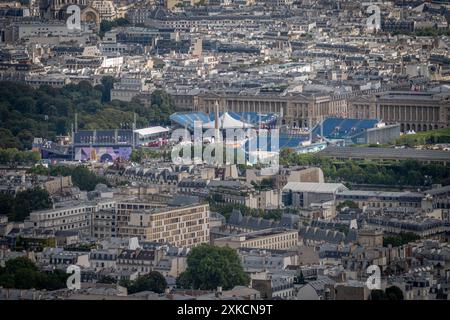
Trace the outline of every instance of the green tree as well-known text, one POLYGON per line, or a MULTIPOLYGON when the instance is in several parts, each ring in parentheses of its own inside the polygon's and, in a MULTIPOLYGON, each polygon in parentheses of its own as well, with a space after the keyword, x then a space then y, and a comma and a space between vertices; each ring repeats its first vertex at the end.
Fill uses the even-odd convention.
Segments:
POLYGON ((82 190, 85 190, 90 191, 94 190, 96 185, 100 183, 106 183, 105 179, 97 177, 94 173, 90 171, 87 167, 83 166, 78 166, 73 170, 72 175, 73 182, 82 190))
POLYGON ((0 269, 0 286, 4 287, 5 288, 14 288, 15 284, 15 280, 13 275, 9 273, 3 272, 0 269))
POLYGON ((359 208, 358 204, 353 201, 349 200, 346 200, 342 202, 337 206, 336 207, 337 210, 341 210, 342 208, 347 207, 351 209, 357 209, 359 208))
POLYGON ((14 207, 14 198, 10 195, 0 193, 0 215, 11 215, 12 212, 14 207))
POLYGON ((100 283, 105 284, 116 284, 117 282, 115 278, 111 276, 107 275, 106 275, 102 277, 96 282, 100 283))
POLYGON ((23 268, 16 270, 14 274, 14 288, 21 289, 28 289, 31 287, 35 287, 38 279, 37 277, 38 273, 36 272, 32 272, 28 269, 23 268))
POLYGON ((29 259, 25 257, 19 257, 17 258, 8 260, 5 264, 5 272, 8 273, 14 273, 19 270, 21 269, 25 269, 31 271, 37 271, 38 269, 34 263, 29 259))
POLYGON ((27 169, 27 173, 31 174, 40 175, 49 175, 50 173, 50 171, 45 167, 41 164, 40 164, 33 167, 28 170, 27 169))
POLYGON ((158 293, 163 293, 167 287, 167 283, 163 275, 157 271, 153 271, 148 274, 139 277, 134 281, 127 284, 128 293, 130 294, 144 291, 152 291, 158 293))
POLYGON ((415 233, 409 232, 401 232, 397 235, 384 237, 383 242, 383 246, 387 247, 389 245, 393 245, 391 246, 396 247, 404 245, 408 243, 413 242, 420 239, 420 236, 416 235, 415 233))
POLYGON ((386 288, 385 292, 389 300, 404 300, 404 296, 402 290, 396 286, 391 286, 387 288, 386 288))
POLYGON ((376 290, 371 290, 370 295, 370 300, 388 300, 388 299, 384 291, 383 290, 379 290, 375 289, 376 290))
POLYGON ((24 97, 20 97, 16 100, 14 101, 15 103, 14 105, 16 109, 17 110, 22 113, 33 113, 35 110, 36 103, 34 99, 32 97, 26 96, 24 97))
POLYGON ((25 257, 19 257, 7 261, 4 268, 0 268, 0 286, 7 288, 28 289, 34 288, 38 290, 55 290, 65 288, 68 275, 62 271, 58 270, 49 273, 41 272, 32 261, 25 257))
POLYGON ((249 278, 243 269, 239 257, 234 249, 227 247, 219 247, 206 244, 203 244, 192 249, 188 255, 187 260, 187 269, 177 279, 177 285, 184 288, 189 288, 207 290, 213 290, 220 286, 226 290, 238 285, 243 285, 245 286, 249 284, 249 278))
POLYGON ((9 219, 13 221, 24 221, 28 217, 30 212, 35 210, 39 210, 48 209, 52 207, 52 201, 47 191, 43 189, 39 188, 33 188, 17 193, 14 202, 12 210, 9 215, 9 219))
POLYGON ((108 102, 111 100, 111 96, 110 94, 112 87, 113 89, 114 84, 116 81, 114 77, 110 76, 103 76, 101 80, 101 85, 100 89, 102 93, 102 97, 101 101, 104 102, 108 102))
POLYGON ((109 31, 115 27, 121 26, 125 26, 129 24, 129 22, 127 19, 123 18, 119 18, 112 21, 106 20, 102 20, 100 24, 100 28, 99 33, 100 37, 103 38, 104 34, 109 31))
POLYGON ((0 128, 0 149, 14 148, 18 149, 21 148, 21 145, 17 138, 13 135, 9 129, 4 128, 0 128))
MULTIPOLYGON (((169 116, 175 109, 169 95, 163 91, 158 90, 154 94, 152 103, 150 108, 136 99, 130 102, 118 101, 110 101, 110 91, 115 80, 111 77, 105 75, 98 86, 93 87, 89 82, 83 81, 77 84, 69 84, 61 88, 56 88, 46 85, 35 88, 19 83, 4 81, 0 81, 0 149, 13 148, 20 150, 29 149, 34 137, 39 137, 54 140, 58 134, 67 134, 76 112, 78 115, 78 129, 108 129, 119 128, 123 122, 132 123, 135 112, 137 116, 137 126, 146 126, 153 124, 169 124, 169 116)), ((125 21, 119 20, 118 24, 123 24, 125 21)))

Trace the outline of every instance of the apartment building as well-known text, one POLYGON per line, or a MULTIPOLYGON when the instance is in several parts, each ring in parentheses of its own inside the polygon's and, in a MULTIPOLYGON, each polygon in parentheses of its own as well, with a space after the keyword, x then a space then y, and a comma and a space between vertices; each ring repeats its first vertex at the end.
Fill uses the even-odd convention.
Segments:
POLYGON ((118 237, 136 237, 142 240, 146 240, 161 243, 169 243, 178 247, 193 247, 199 244, 209 242, 209 204, 203 204, 187 205, 168 207, 156 207, 155 204, 134 202, 123 202, 117 204, 117 213, 118 237))
POLYGON ((149 16, 145 21, 146 24, 157 28, 171 28, 177 30, 187 30, 193 28, 200 28, 217 27, 221 28, 225 27, 232 28, 236 27, 247 28, 254 28, 258 26, 258 24, 265 23, 274 23, 272 18, 264 15, 215 15, 211 16, 205 15, 198 15, 196 16, 192 15, 188 16, 184 15, 173 15, 167 16, 159 15, 157 16, 149 16))
POLYGON ((35 228, 40 229, 43 231, 49 231, 72 230, 79 231, 81 235, 88 236, 92 236, 93 218, 94 214, 102 210, 112 209, 115 205, 115 201, 110 200, 106 201, 101 201, 97 203, 87 203, 76 205, 67 205, 67 202, 61 207, 56 207, 52 209, 42 210, 31 212, 29 218, 25 222, 25 228, 35 228))
POLYGON ((270 189, 268 190, 255 190, 251 185, 237 181, 219 181, 213 180, 207 185, 214 200, 223 204, 229 204, 244 205, 253 209, 257 209, 278 208, 281 204, 281 193, 277 190, 270 189))
POLYGON ((117 271, 136 271, 141 274, 145 274, 151 272, 159 260, 163 255, 163 251, 155 249, 149 250, 143 250, 139 249, 137 250, 125 250, 120 253, 117 259, 117 271))
POLYGON ((102 20, 113 20, 116 18, 117 14, 115 6, 113 1, 103 0, 96 0, 92 1, 91 6, 98 11, 102 20))
POLYGON ((265 249, 251 249, 242 248, 238 251, 244 268, 247 272, 251 272, 257 270, 285 270, 289 266, 294 266, 299 265, 299 257, 298 252, 290 251, 276 251, 272 252, 265 249))
POLYGON ((113 238, 117 236, 117 224, 116 219, 117 219, 115 206, 113 207, 109 207, 101 209, 93 214, 92 221, 93 226, 92 227, 92 236, 99 239, 109 239, 113 238))
POLYGON ((413 211, 421 208, 426 209, 432 207, 431 199, 427 199, 423 193, 411 192, 408 191, 404 192, 390 192, 355 190, 346 190, 336 194, 336 202, 339 203, 346 201, 351 201, 357 203, 360 208, 366 207, 373 208, 403 208, 407 210, 413 211))
POLYGON ((281 200, 280 192, 277 190, 269 190, 255 191, 244 194, 244 193, 241 194, 237 192, 233 193, 229 192, 220 194, 217 190, 211 193, 216 197, 215 199, 222 202, 224 204, 229 204, 244 205, 250 208, 255 209, 259 209, 276 208, 280 206, 281 200), (220 196, 221 200, 218 200, 217 196, 220 196))
POLYGON ((298 245, 298 231, 284 228, 273 228, 263 230, 235 235, 214 239, 213 244, 221 247, 226 246, 237 249, 238 248, 272 249, 277 250, 284 250, 293 248, 298 245))
POLYGON ((89 255, 89 259, 90 267, 95 269, 98 270, 105 268, 110 269, 115 269, 116 267, 117 257, 117 253, 112 250, 93 250, 95 251, 91 251, 89 255))
POLYGON ((114 100, 126 101, 128 102, 132 100, 136 96, 145 92, 150 93, 152 86, 146 83, 146 79, 136 75, 128 75, 123 78, 122 77, 120 82, 114 84, 114 88, 111 91, 111 101, 114 100))

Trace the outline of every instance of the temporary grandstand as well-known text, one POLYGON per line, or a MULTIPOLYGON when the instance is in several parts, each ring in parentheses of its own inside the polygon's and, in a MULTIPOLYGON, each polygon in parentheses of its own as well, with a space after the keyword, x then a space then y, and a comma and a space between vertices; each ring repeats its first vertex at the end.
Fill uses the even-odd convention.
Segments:
POLYGON ((182 127, 192 131, 194 130, 194 122, 199 121, 202 123, 206 123, 212 120, 210 118, 206 113, 200 112, 188 112, 184 113, 178 112, 171 115, 170 119, 173 125, 182 127))
POLYGON ((249 144, 254 143, 259 150, 274 151, 280 150, 284 148, 296 149, 302 146, 304 143, 309 141, 309 135, 305 134, 294 134, 286 133, 282 131, 278 133, 277 140, 277 145, 275 146, 272 145, 272 132, 264 130, 263 132, 260 132, 258 136, 250 139, 245 145, 247 151, 249 144))
POLYGON ((67 145, 60 145, 51 141, 46 141, 33 147, 41 151, 41 155, 43 159, 75 160, 82 161, 92 160, 104 162, 107 161, 114 161, 118 159, 129 159, 132 149, 135 145, 136 137, 132 130, 124 129, 107 129, 103 130, 78 130, 72 134, 72 143, 67 145))
POLYGON ((333 141, 340 140, 346 145, 356 144, 387 143, 400 136, 400 124, 389 125, 385 125, 376 119, 357 119, 335 118, 327 118, 313 128, 312 133, 313 137, 315 138, 319 137, 325 140, 333 141))
MULTIPOLYGON (((271 134, 270 130, 276 127, 277 121, 277 115, 272 113, 266 114, 260 114, 256 112, 226 112, 224 113, 219 113, 219 129, 236 128, 249 128, 262 129, 257 137, 251 139, 257 139, 257 148, 261 150, 272 151, 271 140, 270 136, 271 134)), ((203 125, 203 129, 208 129, 215 128, 215 121, 213 113, 209 115, 202 112, 179 112, 171 115, 170 118, 174 126, 178 126, 193 131, 195 121, 200 121, 203 125)), ((290 148, 297 148, 304 142, 309 140, 309 134, 298 134, 288 133, 281 130, 278 137, 278 145, 275 149, 290 148)), ((248 151, 248 140, 244 148, 248 151)))
MULTIPOLYGON (((248 128, 252 128, 253 126, 252 124, 241 121, 233 117, 227 112, 220 116, 219 115, 217 127, 221 129, 231 129, 248 128)), ((216 127, 216 121, 215 119, 203 124, 203 128, 208 129, 212 129, 216 127)))
POLYGON ((43 142, 35 144, 33 142, 33 148, 40 151, 42 159, 55 159, 72 160, 73 157, 72 153, 73 149, 69 146, 63 145, 50 141, 43 141, 43 142))
MULTIPOLYGON (((240 113, 234 112, 228 112, 222 113, 219 113, 219 128, 239 128, 262 127, 266 128, 271 127, 275 127, 277 119, 276 114, 260 114, 256 112, 244 112, 240 113)), ((205 129, 214 128, 214 124, 215 115, 212 113, 208 115, 208 114, 201 112, 178 112, 171 115, 170 119, 173 125, 182 127, 192 131, 194 130, 194 121, 200 121, 205 129)))

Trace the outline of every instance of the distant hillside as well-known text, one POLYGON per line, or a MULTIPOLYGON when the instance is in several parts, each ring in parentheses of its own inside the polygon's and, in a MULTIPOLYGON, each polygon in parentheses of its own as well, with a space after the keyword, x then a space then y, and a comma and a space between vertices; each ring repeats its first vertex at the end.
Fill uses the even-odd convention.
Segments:
POLYGON ((126 126, 130 127, 135 113, 137 114, 137 127, 143 127, 153 124, 165 124, 169 122, 169 117, 174 111, 174 107, 169 95, 163 91, 159 90, 155 91, 152 96, 152 107, 146 107, 134 101, 130 102, 114 101, 110 102, 106 101, 113 82, 112 77, 104 77, 100 85, 93 87, 89 82, 81 82, 77 84, 70 84, 62 88, 55 88, 48 86, 41 86, 38 90, 24 84, 11 82, 0 82, 0 148, 6 148, 29 149, 34 137, 41 137, 53 139, 58 135, 69 134, 76 113, 78 113, 78 129, 97 129, 118 128, 126 126))

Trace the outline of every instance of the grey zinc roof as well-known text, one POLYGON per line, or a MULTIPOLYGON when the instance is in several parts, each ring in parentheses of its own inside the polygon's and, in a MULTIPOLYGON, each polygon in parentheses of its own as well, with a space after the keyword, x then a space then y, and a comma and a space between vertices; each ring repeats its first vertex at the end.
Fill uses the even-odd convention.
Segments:
POLYGON ((333 230, 319 229, 321 228, 306 226, 308 227, 301 227, 299 230, 300 236, 305 239, 310 240, 318 241, 322 241, 335 244, 347 241, 345 234, 341 232, 333 230))
POLYGON ((280 220, 279 226, 281 227, 290 228, 294 228, 295 224, 298 223, 299 219, 299 217, 298 215, 290 214, 283 214, 280 220))
POLYGON ((342 184, 340 183, 324 183, 304 182, 289 182, 284 186, 283 190, 290 190, 296 192, 304 192, 327 193, 334 193, 340 190, 344 190, 348 189, 342 184))
POLYGON ((183 195, 175 195, 170 201, 169 199, 168 205, 171 206, 180 206, 191 205, 200 203, 200 201, 199 197, 195 196, 183 195))
POLYGON ((329 284, 333 284, 336 282, 328 277, 321 277, 316 280, 307 283, 309 284, 317 291, 323 291, 325 287, 325 285, 329 284))

